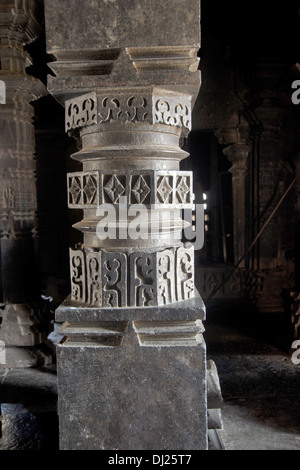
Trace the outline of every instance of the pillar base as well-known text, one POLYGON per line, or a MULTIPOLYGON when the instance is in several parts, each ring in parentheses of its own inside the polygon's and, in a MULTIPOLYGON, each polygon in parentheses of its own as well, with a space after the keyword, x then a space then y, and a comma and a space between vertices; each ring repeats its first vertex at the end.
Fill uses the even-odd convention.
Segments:
POLYGON ((172 449, 207 450, 207 400, 206 347, 202 335, 205 310, 201 297, 192 299, 165 307, 102 309, 75 306, 69 299, 56 311, 56 321, 66 320, 60 331, 65 335, 57 350, 60 432, 60 450, 165 450, 172 449))

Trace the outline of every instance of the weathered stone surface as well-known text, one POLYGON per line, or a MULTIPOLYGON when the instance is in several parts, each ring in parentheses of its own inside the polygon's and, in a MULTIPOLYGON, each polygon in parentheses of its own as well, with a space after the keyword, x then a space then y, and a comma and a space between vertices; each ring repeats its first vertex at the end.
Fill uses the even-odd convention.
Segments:
POLYGON ((221 409, 223 402, 220 385, 217 369, 215 364, 213 360, 208 360, 207 363, 207 403, 208 409, 221 409))
POLYGON ((145 4, 135 0, 128 5, 121 0, 104 2, 99 9, 93 0, 89 0, 85 5, 83 14, 82 5, 69 0, 62 3, 58 0, 53 3, 45 1, 45 9, 47 44, 48 51, 57 61, 50 64, 57 76, 49 78, 49 88, 59 99, 77 93, 92 92, 99 87, 124 86, 146 84, 150 86, 158 84, 173 88, 178 91, 178 85, 185 84, 185 88, 195 94, 199 88, 199 75, 197 71, 199 61, 197 54, 200 44, 200 2, 191 0, 184 4, 177 0, 172 3, 172 8, 166 3, 159 0, 151 0, 145 4), (72 26, 66 27, 67 18, 72 18, 72 26))
POLYGON ((119 341, 103 344, 65 343, 57 350, 59 390, 59 412, 61 417, 60 432, 60 449, 72 449, 89 450, 113 449, 128 450, 207 449, 206 434, 203 430, 206 422, 206 412, 205 399, 206 391, 205 372, 202 367, 205 362, 205 346, 200 344, 193 347, 172 346, 173 337, 163 346, 155 347, 140 346, 134 331, 130 328, 125 334, 121 347, 119 341))
POLYGON ((50 66, 57 76, 49 77, 48 88, 65 107, 67 132, 76 133, 81 139, 83 147, 71 157, 82 163, 83 171, 68 175, 68 197, 69 207, 83 210, 83 219, 73 226, 83 233, 83 243, 70 251, 71 296, 56 310, 56 321, 64 323, 59 332, 65 335, 57 350, 59 391, 60 439, 62 449, 207 449, 206 371, 205 344, 202 337, 205 308, 194 287, 194 248, 181 242, 183 229, 187 224, 182 218, 181 209, 193 209, 192 173, 180 171, 180 161, 189 155, 180 148, 181 139, 191 130, 192 107, 200 85, 197 54, 200 40, 200 1, 173 2, 172 7, 158 0, 125 2, 120 0, 99 3, 88 0, 82 13, 82 5, 76 1, 45 1, 47 48, 54 59, 50 66), (125 231, 127 220, 139 227, 138 234, 125 231), (137 222, 132 212, 133 206, 144 204, 137 222), (107 231, 102 234, 100 227, 107 222, 107 231), (167 18, 167 35, 164 25, 167 18))

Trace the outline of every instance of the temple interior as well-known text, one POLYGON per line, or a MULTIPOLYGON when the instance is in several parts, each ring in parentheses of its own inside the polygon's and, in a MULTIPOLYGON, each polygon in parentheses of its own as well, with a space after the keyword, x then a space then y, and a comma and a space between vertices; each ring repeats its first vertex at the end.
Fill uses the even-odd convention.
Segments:
MULTIPOLYGON (((296 354, 300 341, 300 144, 299 136, 300 110, 300 21, 300 2, 250 2, 201 0, 201 42, 197 54, 202 82, 193 105, 191 130, 180 137, 181 148, 190 155, 180 161, 180 171, 193 172, 195 200, 204 209, 204 220, 194 219, 196 235, 203 227, 204 241, 194 252, 195 286, 206 306, 206 317, 203 322, 207 357, 217 368, 222 403, 209 414, 208 450, 300 450, 300 358, 296 354)), ((69 247, 79 247, 90 238, 75 226, 82 217, 83 209, 74 203, 71 209, 66 175, 74 171, 75 178, 82 170, 81 162, 71 157, 86 151, 76 130, 65 132, 65 110, 61 103, 63 92, 72 100, 72 83, 79 87, 75 67, 65 80, 65 71, 74 58, 58 51, 55 58, 49 45, 55 44, 52 20, 51 1, 33 0, 26 2, 25 16, 39 7, 39 26, 28 20, 21 49, 6 23, 11 8, 23 9, 19 0, 0 0, 0 78, 6 85, 7 100, 0 107, 0 450, 59 450, 59 418, 57 410, 57 346, 62 338, 55 312, 73 290, 70 278, 69 247)), ((195 6, 194 0, 173 0, 188 12, 195 6)), ((172 78, 181 94, 191 92, 193 81, 186 87, 172 78)), ((143 52, 135 52, 140 62, 149 60, 143 52)), ((87 221, 93 212, 85 206, 84 210, 87 221)), ((71 30, 73 18, 64 19, 71 30)), ((87 57, 86 49, 82 41, 82 54, 87 57)), ((103 170, 91 165, 88 171, 103 170)), ((112 84, 115 88, 124 86, 121 82, 112 84)), ((111 61, 101 59, 104 67, 111 61)), ((166 90, 169 75, 164 76, 166 90)), ((83 142, 90 136, 83 133, 83 142)), ((152 166, 154 173, 161 168, 152 166)), ((149 45, 152 32, 149 26, 149 45)), ((102 75, 110 76, 107 69, 102 75)))

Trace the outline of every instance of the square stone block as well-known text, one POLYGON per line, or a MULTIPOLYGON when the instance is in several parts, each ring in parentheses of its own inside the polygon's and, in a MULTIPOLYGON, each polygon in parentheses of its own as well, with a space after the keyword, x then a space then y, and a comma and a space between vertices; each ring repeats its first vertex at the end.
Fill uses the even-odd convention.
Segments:
MULTIPOLYGON (((131 322, 128 327, 120 324, 120 331, 109 332, 116 341, 98 342, 92 339, 91 331, 83 340, 82 336, 60 345, 57 350, 59 399, 60 433, 60 449, 65 450, 192 450, 207 450, 206 371, 206 356, 205 343, 200 340, 191 342, 189 346, 179 345, 171 339, 166 341, 162 334, 158 347, 146 342, 137 341, 139 335, 131 322), (123 342, 118 340, 119 335, 123 337, 123 342)), ((141 334, 145 333, 145 328, 151 328, 148 321, 146 325, 138 325, 141 334)), ((75 334, 70 330, 68 334, 75 334)))

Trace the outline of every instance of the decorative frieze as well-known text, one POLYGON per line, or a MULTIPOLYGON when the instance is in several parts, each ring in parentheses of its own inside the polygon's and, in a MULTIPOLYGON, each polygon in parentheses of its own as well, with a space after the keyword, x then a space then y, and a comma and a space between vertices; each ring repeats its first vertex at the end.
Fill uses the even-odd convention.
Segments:
POLYGON ((191 130, 191 99, 189 95, 175 95, 170 92, 164 96, 157 93, 149 93, 149 90, 129 93, 120 93, 120 91, 109 91, 105 94, 97 95, 93 92, 67 100, 65 106, 65 113, 66 131, 96 124, 118 122, 124 124, 131 122, 147 122, 151 124, 163 124, 191 130))
POLYGON ((119 307, 149 307, 159 305, 167 305, 179 301, 190 299, 194 296, 194 258, 193 247, 183 246, 175 249, 171 248, 162 251, 146 252, 136 251, 132 253, 117 252, 85 248, 78 250, 70 250, 70 268, 72 292, 71 296, 72 300, 93 306, 106 308, 119 307))
POLYGON ((138 171, 131 171, 126 173, 119 170, 108 173, 101 171, 68 173, 68 202, 69 208, 83 209, 88 208, 92 208, 101 204, 118 204, 122 201, 121 197, 126 197, 129 204, 145 204, 143 205, 155 204, 169 207, 175 204, 177 208, 191 208, 194 200, 192 181, 192 172, 186 171, 153 171, 149 170, 142 173, 138 171))

